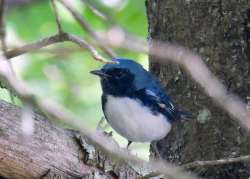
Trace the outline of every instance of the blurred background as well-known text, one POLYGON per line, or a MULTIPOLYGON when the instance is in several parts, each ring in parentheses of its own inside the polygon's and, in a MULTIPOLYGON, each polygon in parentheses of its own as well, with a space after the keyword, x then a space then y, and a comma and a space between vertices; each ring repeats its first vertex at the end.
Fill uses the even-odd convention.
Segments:
MULTIPOLYGON (((65 42, 52 45, 34 52, 11 59, 15 71, 18 77, 26 81, 32 91, 37 94, 42 98, 47 98, 61 104, 78 116, 91 128, 95 129, 102 116, 101 103, 101 90, 98 78, 90 74, 88 71, 99 68, 103 65, 96 61, 90 56, 88 52, 80 48, 74 44, 65 42)), ((119 26, 126 32, 147 39, 147 22, 144 1, 124 0, 68 0, 71 5, 80 12, 97 32, 107 31, 113 27, 119 26), (101 15, 97 10, 103 13, 101 15)), ((57 29, 54 16, 51 10, 51 3, 47 0, 7 0, 8 6, 6 13, 7 41, 8 47, 10 48, 32 42, 37 40, 57 33, 57 29)), ((57 3, 58 10, 61 18, 64 31, 77 35, 88 40, 93 40, 88 35, 71 16, 71 15, 61 4, 57 3)), ((147 56, 143 54, 134 53, 119 49, 113 49, 119 57, 134 59, 140 63, 147 69, 148 67, 147 56)), ((131 144, 131 150, 138 155, 144 158, 148 158, 148 144, 131 144)), ((10 102, 10 97, 6 89, 0 89, 0 98, 10 102)), ((118 140, 122 147, 126 147, 127 141, 113 132, 116 139, 118 140)), ((19 100, 15 99, 16 104, 21 105, 19 100)), ((107 131, 111 130, 109 127, 107 131)))

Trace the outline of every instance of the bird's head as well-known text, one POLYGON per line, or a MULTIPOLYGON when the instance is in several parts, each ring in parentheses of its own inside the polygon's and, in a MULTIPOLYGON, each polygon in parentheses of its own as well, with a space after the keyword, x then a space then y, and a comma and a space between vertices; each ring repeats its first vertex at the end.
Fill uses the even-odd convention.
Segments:
POLYGON ((145 71, 141 65, 131 60, 125 59, 115 59, 117 63, 107 64, 103 66, 100 70, 97 70, 91 71, 91 73, 100 77, 101 81, 102 88, 104 93, 111 94, 115 96, 127 96, 132 95, 137 86, 141 75, 144 75, 145 71))

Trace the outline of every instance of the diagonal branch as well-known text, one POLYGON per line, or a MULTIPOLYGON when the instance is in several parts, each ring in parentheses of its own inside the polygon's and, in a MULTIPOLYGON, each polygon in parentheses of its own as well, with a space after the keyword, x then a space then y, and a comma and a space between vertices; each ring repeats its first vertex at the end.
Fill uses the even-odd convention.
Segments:
POLYGON ((180 167, 182 167, 186 169, 192 168, 205 166, 209 166, 222 165, 235 163, 247 161, 250 161, 250 155, 244 155, 246 156, 242 156, 234 158, 228 158, 216 160, 206 161, 195 161, 190 163, 184 164, 180 167))
POLYGON ((26 53, 29 52, 31 52, 39 49, 50 45, 56 43, 62 42, 66 40, 65 39, 64 34, 58 34, 44 38, 32 43, 24 45, 20 47, 16 47, 13 49, 8 50, 6 53, 6 58, 9 59, 13 58, 26 53))
POLYGON ((95 48, 79 37, 77 36, 66 33, 60 33, 62 34, 58 34, 41 39, 38 41, 13 49, 7 51, 6 54, 6 58, 9 59, 24 54, 28 52, 31 52, 50 45, 61 42, 68 41, 72 42, 83 48, 87 50, 91 53, 92 57, 98 61, 105 63, 108 63, 109 61, 100 55, 99 54, 95 49, 95 48))
POLYGON ((97 45, 110 57, 115 57, 115 56, 114 52, 102 43, 98 35, 97 34, 87 22, 71 5, 67 2, 63 0, 59 0, 59 1, 72 15, 75 19, 82 27, 84 29, 88 32, 93 39, 97 41, 97 45))
MULTIPOLYGON (((7 49, 6 38, 6 34, 5 17, 5 10, 6 4, 5 0, 0 0, 0 34, 1 48, 4 55, 6 56, 6 54, 8 47, 7 49)), ((13 76, 14 74, 15 76, 15 72, 12 64, 11 61, 8 61, 8 64, 11 70, 13 76)), ((9 92, 10 100, 11 98, 12 103, 15 103, 14 96, 11 90, 7 91, 9 92)))
POLYGON ((101 56, 95 49, 94 47, 83 40, 79 37, 75 35, 69 34, 67 34, 66 39, 68 41, 70 41, 86 49, 91 53, 92 57, 98 61, 105 63, 113 63, 113 61, 110 61, 101 56))
POLYGON ((93 3, 88 0, 80 0, 97 16, 98 17, 99 17, 104 20, 112 24, 114 24, 114 22, 113 18, 106 14, 105 14, 99 10, 97 6, 93 3))
POLYGON ((55 1, 56 0, 51 0, 50 3, 51 1, 52 10, 55 17, 56 22, 58 30, 58 33, 61 34, 63 33, 63 31, 59 16, 57 7, 55 1))
POLYGON ((0 31, 1 47, 3 52, 6 53, 7 49, 6 41, 5 36, 6 36, 5 27, 4 17, 5 5, 5 0, 0 0, 0 31))

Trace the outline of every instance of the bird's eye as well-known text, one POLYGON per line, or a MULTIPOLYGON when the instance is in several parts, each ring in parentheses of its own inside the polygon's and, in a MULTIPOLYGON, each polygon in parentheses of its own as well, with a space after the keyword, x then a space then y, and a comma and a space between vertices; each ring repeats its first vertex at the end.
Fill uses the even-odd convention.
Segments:
POLYGON ((118 77, 122 77, 124 73, 121 71, 120 71, 115 75, 118 77))

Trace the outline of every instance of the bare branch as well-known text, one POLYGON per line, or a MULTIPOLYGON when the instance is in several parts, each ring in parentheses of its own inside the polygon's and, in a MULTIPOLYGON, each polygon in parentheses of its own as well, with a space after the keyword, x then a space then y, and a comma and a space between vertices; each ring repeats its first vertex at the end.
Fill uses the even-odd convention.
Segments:
MULTIPOLYGON (((64 56, 64 55, 66 56, 71 54, 80 53, 78 52, 83 52, 86 50, 78 46, 58 46, 54 45, 56 46, 51 46, 48 48, 42 48, 38 50, 28 52, 30 53, 39 54, 53 54, 57 56, 64 56)), ((20 47, 17 46, 12 46, 10 47, 9 45, 9 49, 15 49, 20 47)))
MULTIPOLYGON (((92 46, 86 42, 82 40, 78 37, 70 34, 67 34, 67 40, 68 40, 79 45, 80 46, 88 50, 96 60, 102 62, 107 63, 111 62, 111 63, 113 62, 104 59, 104 57, 100 56, 96 50, 95 50, 93 46, 92 46)), ((60 21, 57 8, 55 2, 55 0, 51 0, 52 6, 53 11, 56 19, 56 21, 58 28, 59 34, 62 34, 63 32, 60 21)), ((91 31, 90 27, 88 27, 88 31, 89 30, 91 31)))
POLYGON ((81 0, 96 16, 101 18, 102 19, 106 21, 108 21, 108 22, 113 24, 113 20, 114 21, 111 17, 106 14, 105 14, 98 9, 94 4, 95 3, 93 3, 88 0, 81 0))
POLYGON ((53 44, 66 41, 70 41, 85 49, 89 51, 94 59, 103 63, 106 63, 113 62, 109 61, 100 55, 99 54, 95 49, 95 48, 79 37, 66 33, 60 33, 62 34, 58 34, 41 39, 38 41, 29 44, 23 45, 25 46, 14 48, 16 49, 8 50, 6 53, 6 58, 9 59, 21 55, 25 53, 34 51, 39 49, 50 45, 53 44))
POLYGON ((70 34, 67 34, 67 40, 75 43, 84 48, 88 50, 96 60, 104 63, 113 63, 113 61, 106 60, 105 58, 100 55, 99 54, 95 49, 94 47, 84 41, 78 37, 74 35, 70 34))
MULTIPOLYGON (((5 2, 6 4, 5 0, 0 0, 0 34, 1 48, 4 55, 6 56, 6 54, 8 47, 7 49, 6 38, 6 34, 5 19, 4 20, 5 14, 5 2)), ((8 91, 9 93, 10 99, 14 105, 15 102, 14 97, 14 95, 10 89, 8 91)), ((16 75, 15 74, 11 61, 9 61, 8 64, 11 70, 12 74, 12 75, 16 75)))
POLYGON ((97 41, 98 44, 97 44, 107 55, 111 57, 115 57, 115 56, 114 52, 102 43, 100 43, 100 39, 98 35, 97 34, 87 22, 71 5, 67 2, 63 0, 59 0, 59 1, 72 15, 81 26, 84 29, 88 32, 93 39, 97 41))
POLYGON ((196 161, 182 165, 181 167, 188 169, 197 167, 208 166, 222 165, 235 163, 247 161, 250 161, 250 155, 245 155, 247 156, 242 156, 234 158, 228 158, 216 160, 206 161, 196 161))
POLYGON ((7 49, 5 35, 6 37, 5 33, 6 35, 5 28, 4 14, 5 10, 5 0, 0 0, 0 31, 1 47, 3 52, 6 53, 7 49))
POLYGON ((63 33, 63 31, 59 16, 57 7, 55 1, 56 0, 51 0, 50 3, 51 1, 52 10, 55 17, 56 22, 58 30, 58 33, 61 34, 63 33))
POLYGON ((13 49, 7 51, 6 54, 6 58, 9 59, 10 59, 17 56, 21 55, 25 53, 34 51, 43 47, 48 46, 55 43, 62 42, 64 41, 64 34, 58 34, 44 38, 32 43, 24 45, 20 47, 17 47, 13 49))

